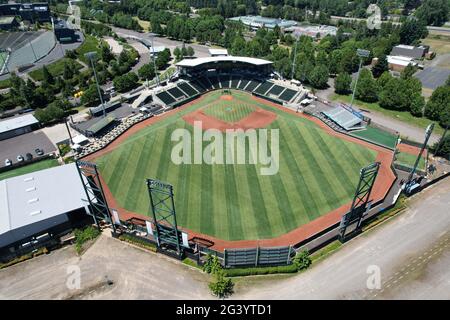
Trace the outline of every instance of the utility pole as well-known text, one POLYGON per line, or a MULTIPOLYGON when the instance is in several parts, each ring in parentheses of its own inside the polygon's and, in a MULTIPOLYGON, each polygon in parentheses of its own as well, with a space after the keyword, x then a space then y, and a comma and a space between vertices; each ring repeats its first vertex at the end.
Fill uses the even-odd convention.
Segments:
POLYGON ((295 45, 293 61, 292 66, 291 75, 291 79, 294 79, 295 66, 296 62, 297 51, 298 39, 299 38, 296 38, 296 42, 295 45))
POLYGON ((363 57, 365 58, 369 56, 370 55, 370 51, 362 49, 357 49, 357 54, 360 59, 360 61, 357 76, 353 90, 352 95, 350 106, 351 108, 353 105, 354 99, 358 82, 361 68, 362 67, 363 57))
POLYGON ((106 117, 106 112, 103 99, 101 92, 100 86, 99 85, 95 67, 94 63, 94 59, 97 53, 92 51, 85 54, 85 57, 90 60, 91 66, 93 70, 94 76, 96 83, 97 89, 101 104, 103 113, 103 117, 106 117))
POLYGON ((73 139, 71 134, 70 131, 67 121, 67 117, 64 117, 64 121, 65 121, 66 128, 68 132, 70 142, 73 146, 73 139))
POLYGON ((156 65, 156 60, 154 48, 154 43, 153 38, 154 40, 154 34, 152 34, 150 35, 151 41, 152 55, 152 59, 154 67, 154 71, 156 76, 157 86, 159 87, 160 85, 160 81, 157 68, 156 65))

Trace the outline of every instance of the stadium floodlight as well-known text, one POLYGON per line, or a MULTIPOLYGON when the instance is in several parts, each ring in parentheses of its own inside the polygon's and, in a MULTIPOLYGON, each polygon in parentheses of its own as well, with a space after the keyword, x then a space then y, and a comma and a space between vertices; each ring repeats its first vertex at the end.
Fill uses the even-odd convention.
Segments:
POLYGON ((103 117, 106 117, 106 112, 103 99, 101 92, 100 86, 99 85, 95 67, 94 63, 95 55, 96 57, 96 52, 92 51, 85 54, 85 57, 90 61, 92 69, 93 69, 94 76, 96 83, 97 88, 101 104, 103 113, 103 117))
POLYGON ((160 86, 160 81, 157 68, 156 67, 156 63, 154 47, 154 41, 153 41, 156 34, 152 33, 149 33, 149 35, 151 42, 152 58, 154 69, 155 74, 156 78, 156 82, 158 87, 160 86))
POLYGON ((370 53, 370 51, 369 50, 361 49, 357 49, 357 55, 360 59, 359 67, 358 68, 357 77, 355 81, 355 84, 353 89, 351 103, 350 102, 350 107, 354 106, 353 105, 355 94, 359 78, 360 72, 362 65, 363 59, 361 58, 365 58, 369 57, 370 53))

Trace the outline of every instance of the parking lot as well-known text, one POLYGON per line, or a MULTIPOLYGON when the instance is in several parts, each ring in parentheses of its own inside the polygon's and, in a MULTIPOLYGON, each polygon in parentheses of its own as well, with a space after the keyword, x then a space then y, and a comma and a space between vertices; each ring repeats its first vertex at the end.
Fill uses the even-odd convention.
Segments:
POLYGON ((56 151, 56 148, 49 139, 43 132, 39 130, 25 134, 12 138, 0 141, 0 167, 3 167, 5 164, 5 159, 10 159, 13 163, 17 163, 17 159, 16 159, 19 154, 25 157, 26 153, 31 153, 34 157, 38 157, 34 150, 37 148, 43 149, 45 154, 50 153, 56 151))
POLYGON ((450 75, 450 69, 439 67, 433 67, 428 67, 423 70, 418 72, 414 77, 418 78, 421 82, 424 88, 435 89, 440 86, 442 86, 450 75))

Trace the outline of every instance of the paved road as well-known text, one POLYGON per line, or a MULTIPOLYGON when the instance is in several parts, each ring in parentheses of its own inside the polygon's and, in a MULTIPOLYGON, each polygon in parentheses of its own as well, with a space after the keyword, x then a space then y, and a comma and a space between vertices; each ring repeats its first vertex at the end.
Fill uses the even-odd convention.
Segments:
MULTIPOLYGON (((164 46, 170 49, 172 53, 176 47, 181 47, 183 43, 182 41, 177 41, 162 37, 154 37, 154 47, 160 46, 164 46)), ((150 40, 149 35, 152 33, 142 33, 134 31, 116 27, 112 27, 112 30, 118 35, 125 38, 130 36, 133 37, 144 38, 150 40)), ((209 47, 203 45, 195 44, 186 44, 186 46, 190 46, 194 49, 196 57, 205 57, 210 56, 208 51, 209 47)))
POLYGON ((394 219, 364 235, 353 240, 336 253, 306 272, 287 279, 264 282, 258 280, 248 281, 238 288, 241 292, 232 297, 247 299, 376 299, 380 298, 399 299, 450 299, 450 211, 450 179, 447 179, 420 194, 416 195, 410 204, 409 209, 394 219), (378 268, 381 272, 381 289, 367 289, 368 268, 378 268))

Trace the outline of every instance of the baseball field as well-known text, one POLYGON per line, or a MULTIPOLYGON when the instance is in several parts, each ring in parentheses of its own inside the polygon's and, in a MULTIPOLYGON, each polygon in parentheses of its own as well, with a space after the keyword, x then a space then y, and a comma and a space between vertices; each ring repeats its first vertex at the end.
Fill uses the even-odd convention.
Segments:
MULTIPOLYGON (((277 237, 311 221, 351 201, 359 178, 360 169, 374 161, 377 155, 375 151, 358 144, 341 139, 328 133, 312 121, 280 110, 244 92, 233 91, 231 95, 223 96, 222 90, 204 94, 201 99, 177 112, 154 123, 129 136, 124 142, 95 160, 99 166, 101 175, 120 206, 132 212, 149 215, 149 197, 145 182, 146 178, 154 178, 173 184, 178 225, 194 231, 226 240, 263 239, 277 237), (207 119, 210 128, 216 123, 233 127, 239 126, 260 128, 263 124, 268 129, 279 129, 279 171, 273 175, 260 175, 260 164, 173 164, 171 157, 172 149, 176 143, 171 141, 171 136, 175 129, 183 128, 193 133, 192 119, 207 119)), ((210 142, 203 142, 205 147, 210 142)))

